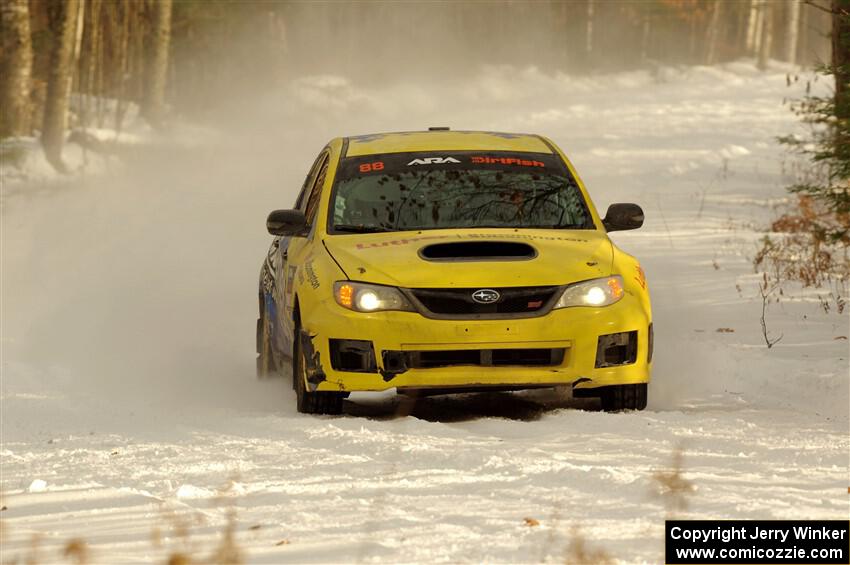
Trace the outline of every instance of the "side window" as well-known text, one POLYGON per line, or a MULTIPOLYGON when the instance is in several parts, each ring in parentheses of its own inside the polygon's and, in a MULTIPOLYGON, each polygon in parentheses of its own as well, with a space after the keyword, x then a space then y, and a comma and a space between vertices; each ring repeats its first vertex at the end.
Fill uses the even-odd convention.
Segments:
POLYGON ((318 205, 321 198, 322 190, 329 164, 329 155, 325 153, 320 167, 314 181, 312 190, 306 204, 305 213, 308 225, 312 225, 318 210, 318 205))
POLYGON ((314 183, 313 182, 326 154, 326 150, 323 150, 316 159, 308 172, 298 196, 295 204, 295 208, 304 212, 307 202, 307 198, 314 183))

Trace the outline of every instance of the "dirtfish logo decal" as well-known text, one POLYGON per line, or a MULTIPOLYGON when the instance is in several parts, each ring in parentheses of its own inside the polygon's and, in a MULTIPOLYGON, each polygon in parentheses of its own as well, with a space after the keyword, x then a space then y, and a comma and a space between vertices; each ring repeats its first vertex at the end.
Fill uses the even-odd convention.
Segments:
POLYGON ((447 164, 451 163, 458 164, 461 162, 451 157, 426 157, 428 158, 416 159, 413 160, 407 164, 408 166, 417 165, 442 164, 447 164))

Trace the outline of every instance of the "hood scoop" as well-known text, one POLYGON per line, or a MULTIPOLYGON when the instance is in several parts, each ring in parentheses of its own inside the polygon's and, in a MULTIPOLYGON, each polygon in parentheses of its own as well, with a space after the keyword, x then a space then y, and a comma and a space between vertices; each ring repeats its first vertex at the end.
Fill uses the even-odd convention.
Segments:
POLYGON ((501 241, 462 241, 456 242, 431 244, 420 249, 419 256, 426 261, 444 262, 475 261, 511 261, 532 259, 538 255, 535 248, 525 243, 501 241))

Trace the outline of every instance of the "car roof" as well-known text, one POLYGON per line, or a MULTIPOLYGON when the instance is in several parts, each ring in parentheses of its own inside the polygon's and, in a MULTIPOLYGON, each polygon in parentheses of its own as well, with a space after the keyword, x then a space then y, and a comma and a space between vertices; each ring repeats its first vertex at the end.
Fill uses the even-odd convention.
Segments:
POLYGON ((347 147, 344 151, 344 158, 377 154, 431 151, 503 151, 544 153, 551 154, 556 152, 550 142, 538 135, 479 131, 449 131, 445 129, 434 129, 426 131, 383 133, 346 137, 343 142, 347 147))

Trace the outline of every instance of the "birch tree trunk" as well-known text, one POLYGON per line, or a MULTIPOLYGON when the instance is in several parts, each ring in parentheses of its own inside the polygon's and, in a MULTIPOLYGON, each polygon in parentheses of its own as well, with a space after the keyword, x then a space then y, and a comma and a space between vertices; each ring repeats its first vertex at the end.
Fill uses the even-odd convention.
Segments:
POLYGON ((809 63, 809 55, 810 51, 809 46, 809 28, 810 24, 809 11, 804 5, 800 11, 800 23, 798 27, 798 53, 797 62, 806 65, 809 63))
POLYGON ((758 54, 757 67, 761 70, 766 70, 769 57, 770 57, 773 43, 773 3, 767 2, 761 5, 762 31, 758 54))
POLYGON ((749 4, 739 3, 741 4, 736 5, 733 13, 736 15, 735 27, 736 31, 734 45, 735 52, 737 56, 742 56, 746 54, 747 50, 746 44, 747 36, 747 26, 749 14, 749 4))
POLYGON ((792 63, 797 63, 797 52, 800 23, 800 10, 801 6, 799 0, 791 0, 788 9, 787 26, 786 31, 785 56, 785 60, 792 63))
POLYGON ((73 68, 78 70, 81 51, 84 27, 84 23, 86 8, 86 0, 80 0, 77 8, 74 39, 73 62, 73 68))
POLYGON ((594 0, 587 0, 586 38, 585 49, 586 54, 591 54, 593 50, 593 31, 594 9, 594 0))
POLYGON ((69 93, 72 77, 75 40, 75 24, 78 16, 79 0, 65 0, 61 2, 52 2, 48 4, 48 16, 52 39, 50 50, 48 78, 43 120, 41 141, 48 162, 61 173, 67 171, 61 156, 65 133, 69 93))
POLYGON ((765 17, 767 9, 765 0, 757 0, 756 5, 757 15, 756 15, 754 36, 753 53, 757 58, 760 55, 764 38, 764 33, 765 17))
POLYGON ((649 42, 651 34, 651 18, 648 11, 643 14, 642 21, 641 55, 641 61, 645 63, 648 59, 649 42))
POLYGON ((710 65, 714 63, 716 59, 718 41, 720 34, 721 11, 723 6, 722 0, 715 0, 712 7, 712 16, 709 24, 707 41, 706 64, 710 65))
POLYGON ((746 46, 747 50, 751 54, 757 51, 757 46, 756 44, 758 36, 759 6, 759 0, 750 0, 749 7, 749 15, 747 23, 746 46))
POLYGON ((155 127, 161 127, 165 106, 164 102, 168 65, 168 57, 171 23, 172 0, 153 0, 150 5, 151 10, 150 25, 150 34, 145 46, 145 53, 142 88, 141 114, 155 127))
POLYGON ((30 88, 33 56, 30 33, 28 0, 4 0, 0 6, 0 27, 3 31, 0 35, 0 97, 0 138, 28 134, 30 130, 30 88))

